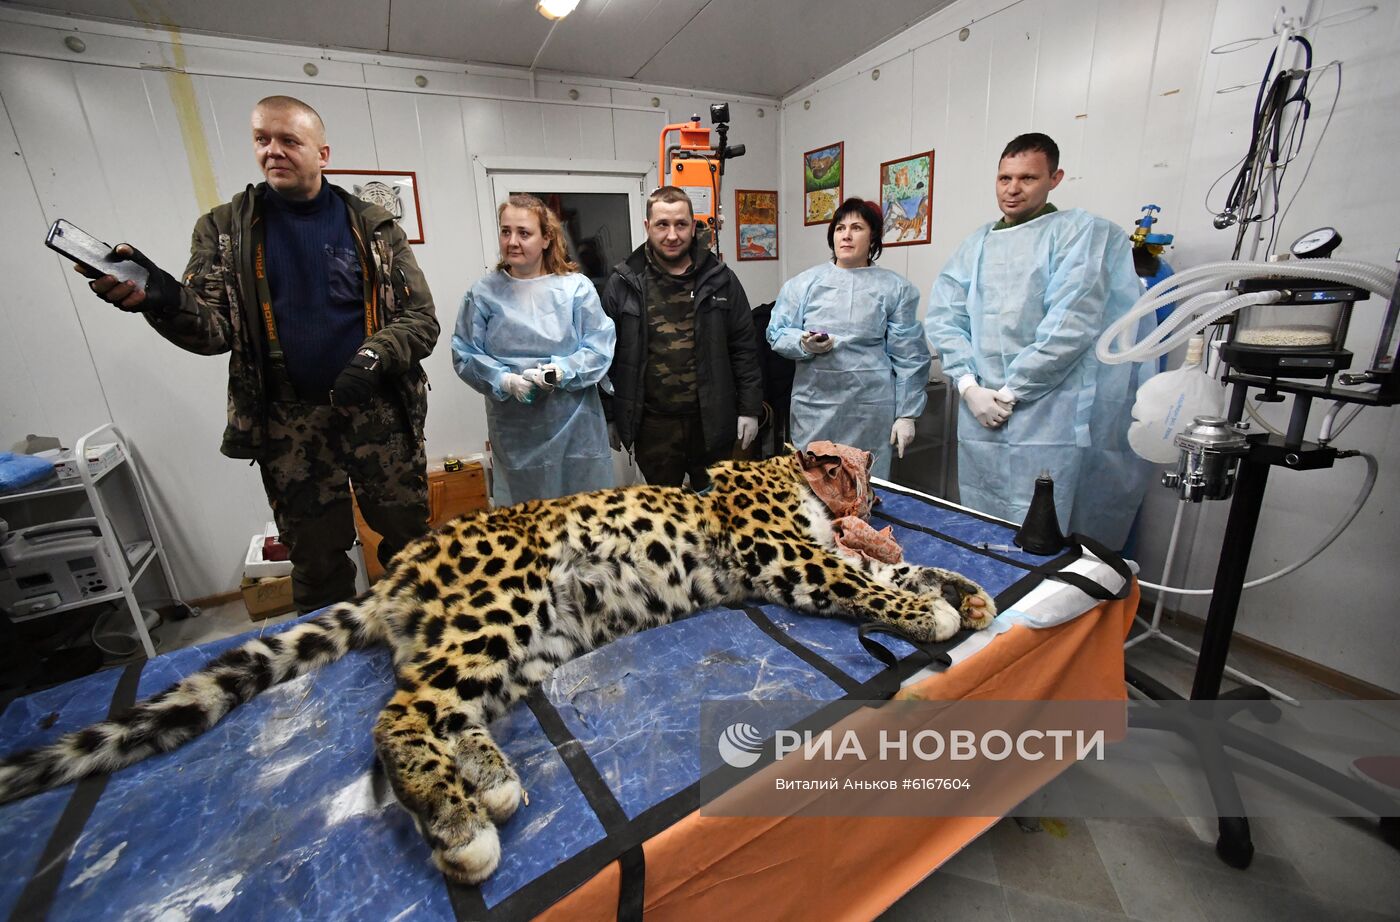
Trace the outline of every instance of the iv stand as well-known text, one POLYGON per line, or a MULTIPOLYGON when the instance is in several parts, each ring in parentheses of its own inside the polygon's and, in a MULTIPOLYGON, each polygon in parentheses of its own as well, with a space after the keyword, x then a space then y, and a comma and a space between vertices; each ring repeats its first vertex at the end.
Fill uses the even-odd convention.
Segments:
MULTIPOLYGON (((1376 393, 1342 390, 1231 372, 1225 380, 1233 385, 1228 421, 1239 423, 1249 386, 1263 388, 1269 398, 1282 392, 1295 395, 1286 435, 1255 434, 1249 437, 1249 449, 1240 463, 1191 692, 1189 700, 1234 702, 1236 706, 1216 711, 1224 715, 1248 708, 1262 719, 1278 718, 1277 708, 1264 688, 1249 684, 1222 694, 1220 689, 1270 468, 1275 465, 1301 471, 1324 469, 1346 455, 1335 448, 1304 442, 1303 435, 1312 400, 1318 398, 1385 407, 1400 401, 1400 377, 1389 375, 1376 393)), ((1226 747, 1255 756, 1343 797, 1379 817, 1379 827, 1385 841, 1400 849, 1400 807, 1379 791, 1258 734, 1233 725, 1204 711, 1184 719, 1160 712, 1136 710, 1131 713, 1132 726, 1178 732, 1194 742, 1214 799, 1218 821, 1217 855, 1228 865, 1243 869, 1250 865, 1254 852, 1248 820, 1226 747)), ((1181 696, 1133 666, 1124 666, 1127 683, 1153 700, 1182 700, 1181 696)))

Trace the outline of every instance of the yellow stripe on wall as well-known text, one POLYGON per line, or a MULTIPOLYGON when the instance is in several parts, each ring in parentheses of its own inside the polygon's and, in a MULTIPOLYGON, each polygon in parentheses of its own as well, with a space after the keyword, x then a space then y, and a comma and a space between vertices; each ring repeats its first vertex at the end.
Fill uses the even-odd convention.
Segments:
POLYGON ((194 191, 201 212, 208 212, 222 201, 217 190, 214 172, 192 79, 186 71, 186 57, 178 28, 168 21, 160 23, 169 32, 175 68, 165 72, 166 81, 179 124, 194 191))

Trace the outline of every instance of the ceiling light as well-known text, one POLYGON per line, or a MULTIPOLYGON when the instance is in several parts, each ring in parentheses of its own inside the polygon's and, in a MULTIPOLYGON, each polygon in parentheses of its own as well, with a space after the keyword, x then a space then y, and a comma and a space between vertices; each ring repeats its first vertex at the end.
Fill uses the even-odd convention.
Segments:
POLYGON ((541 15, 550 20, 558 20, 564 18, 576 8, 579 0, 538 0, 536 8, 541 15))

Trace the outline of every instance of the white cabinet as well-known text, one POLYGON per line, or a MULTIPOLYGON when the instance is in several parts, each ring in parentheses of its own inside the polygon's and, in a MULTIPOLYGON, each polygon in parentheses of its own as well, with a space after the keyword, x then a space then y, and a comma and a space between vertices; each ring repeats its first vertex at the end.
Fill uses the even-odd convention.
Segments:
POLYGON ((0 494, 0 513, 11 533, 7 550, 12 566, 0 561, 1 602, 14 622, 57 616, 82 607, 111 602, 125 605, 147 657, 157 655, 141 611, 140 599, 179 599, 178 589, 155 523, 142 477, 128 443, 116 427, 108 423, 82 436, 73 449, 78 479, 0 494), (90 448, 113 443, 118 455, 105 464, 89 461, 90 448))

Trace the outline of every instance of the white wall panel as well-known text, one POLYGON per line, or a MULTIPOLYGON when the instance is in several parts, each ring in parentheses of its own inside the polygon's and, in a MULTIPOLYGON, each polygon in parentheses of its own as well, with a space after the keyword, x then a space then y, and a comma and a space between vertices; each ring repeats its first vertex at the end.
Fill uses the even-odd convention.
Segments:
POLYGON ((462 114, 462 130, 469 157, 484 153, 504 153, 507 147, 505 120, 502 102, 484 99, 466 98, 459 101, 462 114))
MULTIPOLYGON (((995 160, 1007 141, 1029 130, 1034 121, 1042 45, 1042 21, 1046 4, 1043 0, 1029 0, 1017 7, 1014 16, 999 16, 978 24, 968 42, 959 45, 973 49, 985 48, 988 54, 985 98, 971 88, 977 86, 974 73, 961 74, 958 86, 969 108, 980 102, 985 106, 985 133, 981 150, 977 151, 980 171, 987 175, 994 175, 987 163, 995 160)), ((971 118, 972 111, 963 110, 973 124, 982 119, 971 118)), ((982 186, 985 194, 988 184, 984 182, 982 186)))
POLYGON ((1143 118, 1144 105, 1150 98, 1153 54, 1157 43, 1160 3, 1145 1, 1131 4, 1106 2, 1099 5, 1092 55, 1092 72, 1083 127, 1083 144, 1076 161, 1067 161, 1077 178, 1059 199, 1064 203, 1084 208, 1127 226, 1138 216, 1137 193, 1140 163, 1148 127, 1143 118))
POLYGON ((501 104, 507 153, 528 156, 538 156, 544 148, 545 140, 544 134, 543 107, 535 103, 504 102, 501 104))
MULTIPOLYGON (((1024 130, 1044 132, 1054 138, 1061 149, 1062 165, 1067 166, 1065 192, 1071 194, 1083 161, 1081 156, 1084 121, 1087 117, 1097 18, 1097 3, 1092 0, 1059 0, 1046 4, 1046 12, 1041 21, 1035 100, 1032 121, 1024 130)), ((1008 137, 987 154, 994 161, 1008 137)))
POLYGON ((464 108, 456 98, 372 91, 370 98, 383 169, 411 169, 417 172, 423 215, 424 244, 414 246, 415 257, 429 282, 442 330, 438 347, 424 364, 433 389, 430 395, 427 435, 432 454, 461 456, 480 451, 485 439, 485 423, 480 396, 460 381, 453 370, 449 343, 462 295, 483 270, 482 243, 476 215, 476 197, 469 162, 469 140, 463 129, 464 108))
POLYGON ((614 159, 614 145, 610 107, 541 105, 545 140, 540 152, 545 156, 579 159, 614 159))
POLYGON ((928 295, 939 269, 977 218, 985 164, 974 163, 973 152, 981 146, 970 136, 966 124, 954 119, 953 108, 955 99, 953 69, 955 39, 946 38, 930 43, 912 52, 912 81, 914 86, 911 122, 911 145, 913 150, 934 150, 934 171, 931 196, 929 247, 907 248, 922 251, 907 257, 907 276, 921 291, 920 316, 926 315, 928 295))
POLYGON ((420 95, 420 89, 430 94, 440 93, 444 94, 475 93, 490 95, 528 97, 530 93, 529 80, 466 72, 460 66, 454 70, 446 70, 441 62, 424 62, 424 67, 407 66, 402 64, 360 64, 366 85, 384 89, 397 89, 420 95), (419 88, 417 83, 419 76, 427 80, 427 87, 419 88))
POLYGON ((61 436, 72 442, 72 433, 83 433, 111 419, 66 277, 70 272, 68 260, 37 247, 51 222, 36 198, 27 163, 2 102, 8 85, 0 75, 0 188, 6 189, 7 220, 0 223, 0 271, 6 279, 26 281, 10 285, 6 297, 0 299, 0 325, 5 331, 6 346, 0 368, 0 450, 11 450, 30 433, 61 436))
POLYGON ((1144 203, 1159 204, 1170 218, 1162 227, 1167 230, 1180 225, 1184 207, 1198 208, 1198 203, 1185 203, 1182 196, 1196 118, 1203 66, 1200 50, 1209 41, 1215 0, 1164 0, 1154 49, 1152 82, 1148 90, 1142 140, 1138 161, 1138 188, 1144 203))

